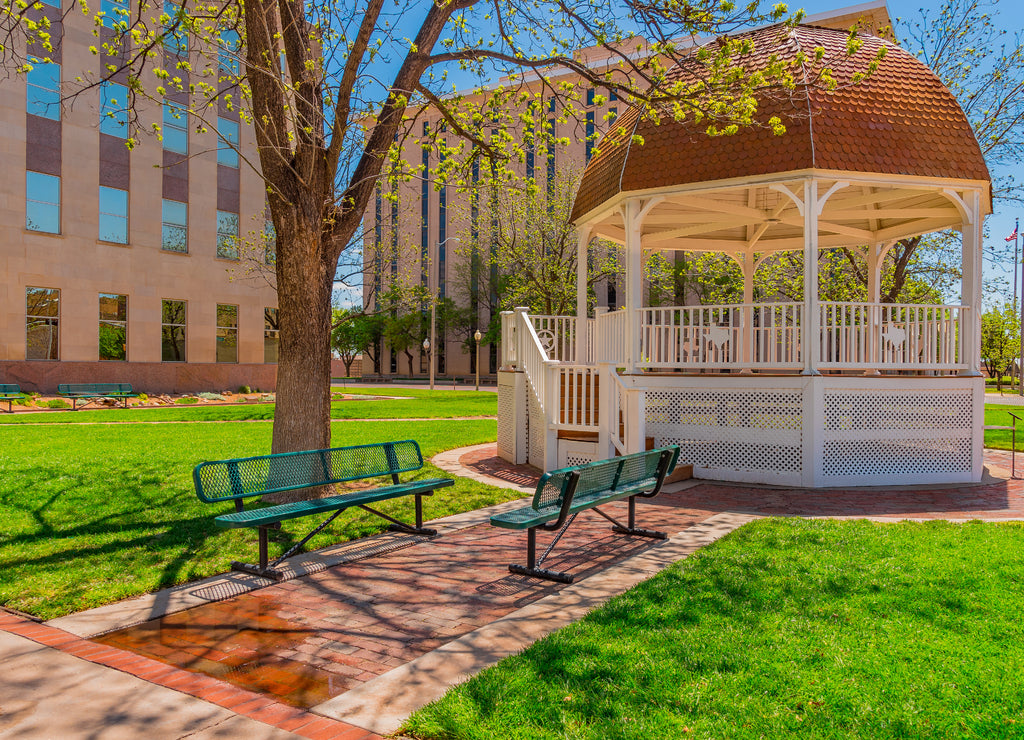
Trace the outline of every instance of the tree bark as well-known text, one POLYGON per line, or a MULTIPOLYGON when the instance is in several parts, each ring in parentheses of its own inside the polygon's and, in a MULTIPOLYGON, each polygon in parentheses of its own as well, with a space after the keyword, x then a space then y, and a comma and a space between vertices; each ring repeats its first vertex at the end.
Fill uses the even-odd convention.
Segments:
MULTIPOLYGON (((283 242, 290 246, 278 255, 278 297, 281 349, 278 366, 275 417, 273 427, 272 454, 330 447, 330 357, 331 293, 334 270, 324 263, 318 231, 301 222, 295 233, 285 235, 283 242)), ((307 499, 314 495, 309 489, 270 495, 264 498, 274 503, 307 499)))

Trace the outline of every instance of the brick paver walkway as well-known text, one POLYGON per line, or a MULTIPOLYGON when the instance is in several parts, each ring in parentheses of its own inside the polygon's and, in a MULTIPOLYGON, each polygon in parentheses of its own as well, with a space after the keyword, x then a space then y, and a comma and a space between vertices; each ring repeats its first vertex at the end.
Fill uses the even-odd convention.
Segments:
MULTIPOLYGON (((221 602, 209 604, 98 638, 96 642, 125 649, 278 698, 294 706, 311 707, 555 592, 564 585, 512 575, 507 570, 508 563, 524 561, 526 535, 481 524, 374 558, 336 567, 221 602)), ((614 535, 606 521, 591 513, 580 516, 544 565, 576 574, 578 580, 657 545, 658 541, 614 535)), ((667 495, 639 507, 638 521, 674 533, 706 519, 712 512, 691 510, 667 495)), ((614 516, 626 516, 624 501, 606 508, 614 516)), ((541 535, 541 547, 551 538, 541 535)))

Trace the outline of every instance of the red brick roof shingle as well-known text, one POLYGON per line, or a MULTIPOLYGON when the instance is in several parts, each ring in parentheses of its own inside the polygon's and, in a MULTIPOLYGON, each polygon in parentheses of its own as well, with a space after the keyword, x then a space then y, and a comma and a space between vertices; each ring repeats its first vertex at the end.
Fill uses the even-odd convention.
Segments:
MULTIPOLYGON (((659 123, 639 116, 638 109, 632 108, 617 121, 626 134, 610 133, 585 171, 571 215, 575 220, 622 192, 814 168, 829 170, 989 181, 988 168, 968 121, 953 95, 926 65, 891 42, 872 36, 860 36, 864 46, 853 56, 846 54, 847 32, 808 26, 774 26, 749 33, 755 50, 741 61, 749 71, 763 67, 771 53, 791 61, 801 49, 813 60, 815 47, 825 48, 825 60, 840 85, 832 92, 819 85, 803 86, 787 98, 760 96, 757 119, 762 122, 777 114, 787 128, 781 137, 764 125, 745 127, 734 135, 713 137, 706 134, 707 122, 677 121, 665 115, 659 123), (855 72, 864 72, 883 44, 887 50, 876 71, 860 84, 849 84, 855 72), (629 141, 634 133, 643 138, 643 145, 629 141)), ((678 65, 670 74, 678 78, 693 71, 678 65)))

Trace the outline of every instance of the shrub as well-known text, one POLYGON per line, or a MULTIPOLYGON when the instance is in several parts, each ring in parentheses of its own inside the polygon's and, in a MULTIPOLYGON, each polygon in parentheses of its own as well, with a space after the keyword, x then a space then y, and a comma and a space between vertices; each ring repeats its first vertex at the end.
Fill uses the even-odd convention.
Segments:
POLYGON ((175 403, 181 405, 193 405, 198 403, 199 399, 193 396, 185 396, 187 397, 182 397, 175 400, 175 403))
POLYGON ((137 397, 137 399, 140 403, 144 403, 148 402, 149 398, 147 394, 143 393, 139 393, 137 397))
POLYGON ((250 386, 246 385, 240 385, 237 391, 240 394, 248 394, 252 392, 250 386))
POLYGON ((60 409, 71 408, 73 405, 62 399, 52 399, 48 401, 41 402, 41 405, 48 408, 56 409, 60 409))

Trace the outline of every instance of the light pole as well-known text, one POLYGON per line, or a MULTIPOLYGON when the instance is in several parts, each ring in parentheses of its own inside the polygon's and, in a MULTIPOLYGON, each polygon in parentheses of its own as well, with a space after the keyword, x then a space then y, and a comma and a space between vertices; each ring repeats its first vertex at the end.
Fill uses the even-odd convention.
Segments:
POLYGON ((476 361, 475 365, 476 371, 476 377, 475 390, 479 392, 480 382, 480 344, 482 337, 482 335, 478 328, 474 334, 474 338, 476 345, 476 361))
POLYGON ((431 354, 432 346, 431 338, 425 338, 422 344, 423 350, 427 354, 430 371, 430 390, 434 390, 434 368, 432 360, 432 352, 431 354))

